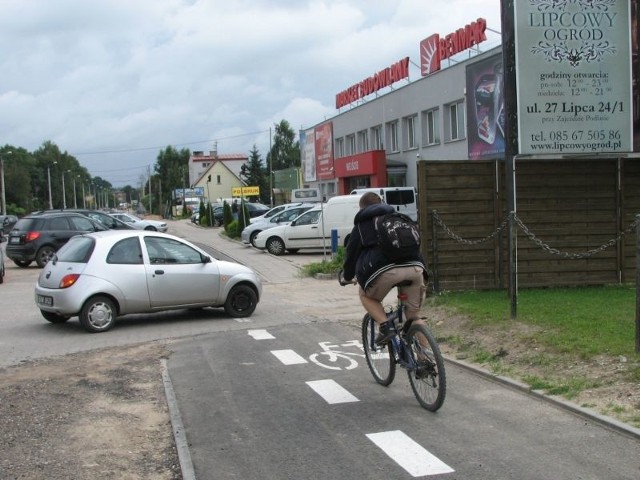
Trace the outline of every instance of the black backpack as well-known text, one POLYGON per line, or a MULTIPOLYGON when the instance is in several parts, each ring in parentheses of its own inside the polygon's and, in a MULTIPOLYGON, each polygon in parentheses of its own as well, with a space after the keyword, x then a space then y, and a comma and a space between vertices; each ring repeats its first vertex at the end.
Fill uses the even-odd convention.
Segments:
POLYGON ((416 258, 420 250, 420 234, 418 226, 411 218, 404 214, 398 212, 394 212, 380 216, 374 218, 374 225, 378 240, 378 245, 385 255, 394 263, 416 258))

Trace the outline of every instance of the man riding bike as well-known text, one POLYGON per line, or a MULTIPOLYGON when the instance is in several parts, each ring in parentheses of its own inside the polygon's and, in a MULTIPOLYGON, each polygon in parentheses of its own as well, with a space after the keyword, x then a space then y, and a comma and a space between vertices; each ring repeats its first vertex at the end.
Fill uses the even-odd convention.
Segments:
POLYGON ((394 208, 382 202, 380 197, 375 192, 366 192, 360 199, 359 205, 360 209, 354 218, 354 226, 346 250, 346 256, 343 266, 343 277, 346 282, 356 280, 359 285, 359 297, 365 309, 379 326, 379 333, 375 340, 380 346, 393 337, 382 302, 386 296, 394 287, 398 286, 399 293, 406 294, 406 316, 408 325, 419 319, 419 311, 426 292, 426 266, 418 247, 401 261, 392 262, 380 246, 375 226, 375 218, 394 212, 394 208))

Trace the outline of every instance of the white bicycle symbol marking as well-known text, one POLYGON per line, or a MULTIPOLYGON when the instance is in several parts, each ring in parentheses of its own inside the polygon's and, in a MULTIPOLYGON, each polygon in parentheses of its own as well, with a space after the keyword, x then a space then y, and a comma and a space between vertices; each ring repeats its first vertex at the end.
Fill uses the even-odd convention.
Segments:
POLYGON ((358 362, 353 357, 365 357, 362 343, 358 340, 352 340, 339 345, 333 344, 330 342, 318 342, 323 351, 309 355, 309 359, 318 366, 333 370, 349 370, 358 367, 358 362), (358 353, 353 352, 336 350, 341 347, 357 347, 358 353), (346 366, 344 368, 335 364, 339 362, 341 363, 346 362, 346 366), (324 360, 332 363, 333 365, 322 362, 324 360))

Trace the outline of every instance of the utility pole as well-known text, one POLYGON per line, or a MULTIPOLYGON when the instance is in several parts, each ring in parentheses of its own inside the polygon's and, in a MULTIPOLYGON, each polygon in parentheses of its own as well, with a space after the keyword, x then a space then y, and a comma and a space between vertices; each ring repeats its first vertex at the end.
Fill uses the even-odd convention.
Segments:
POLYGON ((9 151, 4 154, 0 156, 0 187, 2 191, 2 195, 1 199, 2 203, 2 214, 6 216, 6 196, 4 172, 4 156, 13 153, 9 151))

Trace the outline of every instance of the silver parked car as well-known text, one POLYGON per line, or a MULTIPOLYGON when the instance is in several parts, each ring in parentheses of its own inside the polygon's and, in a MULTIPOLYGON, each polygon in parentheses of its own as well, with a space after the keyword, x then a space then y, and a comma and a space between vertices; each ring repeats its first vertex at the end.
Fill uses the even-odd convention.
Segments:
POLYGON ((168 228, 166 222, 162 221, 153 220, 145 219, 141 219, 135 216, 125 213, 117 212, 119 213, 112 213, 109 215, 131 226, 136 229, 143 230, 149 230, 153 231, 166 232, 168 228))
POLYGON ((285 209, 274 215, 267 218, 258 217, 255 222, 253 222, 246 226, 241 233, 241 238, 242 242, 255 246, 254 242, 257 235, 262 231, 281 225, 288 224, 300 215, 313 207, 313 204, 299 204, 298 206, 285 209))
POLYGON ((102 332, 112 328, 118 316, 135 313, 148 313, 171 309, 221 307, 232 317, 247 317, 253 313, 262 294, 262 283, 256 273, 248 267, 231 262, 217 260, 189 242, 171 235, 142 230, 109 230, 76 236, 60 249, 42 272, 35 287, 35 302, 45 319, 53 323, 66 322, 70 317, 79 316, 80 323, 88 332, 102 332))

